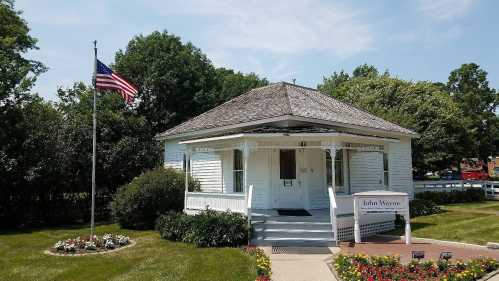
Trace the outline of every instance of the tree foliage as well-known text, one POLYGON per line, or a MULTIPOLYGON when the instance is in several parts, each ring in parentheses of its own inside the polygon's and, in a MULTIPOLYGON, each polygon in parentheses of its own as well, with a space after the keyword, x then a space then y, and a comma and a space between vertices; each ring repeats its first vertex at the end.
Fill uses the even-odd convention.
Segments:
POLYGON ((378 71, 370 71, 371 75, 362 75, 345 79, 346 75, 333 74, 332 78, 325 78, 323 83, 317 87, 335 97, 364 109, 387 120, 418 132, 422 136, 413 140, 413 166, 422 171, 439 169, 445 167, 462 155, 464 148, 461 144, 465 141, 464 130, 462 121, 463 116, 458 106, 442 87, 429 82, 410 82, 391 77, 387 74, 381 75, 373 75, 378 71))
POLYGON ((490 88, 487 78, 487 72, 480 68, 481 67, 473 62, 468 64, 464 64, 459 68, 452 71, 449 76, 447 88, 451 96, 460 108, 464 115, 463 123, 467 130, 469 142, 467 152, 464 156, 469 157, 478 157, 484 160, 489 156, 495 156, 497 151, 499 136, 499 122, 495 112, 498 100, 498 94, 497 90, 490 88))

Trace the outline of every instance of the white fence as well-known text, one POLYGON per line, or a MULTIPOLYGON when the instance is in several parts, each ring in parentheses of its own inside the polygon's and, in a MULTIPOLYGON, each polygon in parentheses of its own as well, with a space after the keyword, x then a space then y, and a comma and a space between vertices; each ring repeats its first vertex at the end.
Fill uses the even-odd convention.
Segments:
POLYGON ((186 192, 186 210, 204 210, 208 208, 214 210, 221 211, 225 211, 229 210, 233 212, 244 213, 245 215, 247 208, 246 198, 245 194, 216 193, 204 192, 186 192))
POLYGON ((443 180, 439 180, 437 181, 414 181, 414 193, 418 193, 427 191, 440 192, 447 192, 456 190, 461 191, 471 188, 479 188, 483 189, 486 194, 487 198, 494 199, 499 199, 499 181, 476 181, 454 180, 447 181, 443 180))

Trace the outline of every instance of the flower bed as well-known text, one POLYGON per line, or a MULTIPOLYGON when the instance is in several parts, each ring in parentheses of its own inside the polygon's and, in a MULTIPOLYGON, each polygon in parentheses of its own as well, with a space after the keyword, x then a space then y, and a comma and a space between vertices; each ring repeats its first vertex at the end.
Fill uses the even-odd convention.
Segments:
POLYGON ((400 258, 396 256, 373 256, 369 257, 363 254, 349 255, 340 255, 335 258, 333 266, 339 277, 345 281, 398 281, 411 280, 424 281, 428 280, 451 281, 474 281, 499 268, 499 262, 493 259, 483 258, 472 259, 465 262, 462 261, 450 262, 443 260, 437 262, 431 261, 413 261, 406 265, 400 264, 400 258))
POLYGON ((49 251, 53 253, 66 254, 82 254, 108 251, 120 248, 129 245, 131 241, 128 236, 122 235, 109 234, 105 234, 99 237, 100 236, 94 235, 91 240, 91 236, 81 236, 74 239, 70 239, 58 241, 49 251))
POLYGON ((271 273, 271 264, 270 259, 265 253, 262 249, 257 248, 254 246, 248 246, 244 248, 245 252, 249 254, 256 257, 257 275, 257 277, 255 281, 270 281, 271 273))

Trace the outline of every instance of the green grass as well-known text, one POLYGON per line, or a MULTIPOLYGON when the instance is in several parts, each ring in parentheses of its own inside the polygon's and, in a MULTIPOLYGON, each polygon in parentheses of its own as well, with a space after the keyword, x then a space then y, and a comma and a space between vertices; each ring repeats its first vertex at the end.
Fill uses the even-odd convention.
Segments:
POLYGON ((89 232, 88 228, 80 227, 51 228, 26 232, 0 232, 0 280, 129 280, 247 280, 255 280, 256 276, 255 260, 238 249, 232 248, 197 248, 191 245, 171 242, 161 239, 156 231, 137 231, 123 230, 115 225, 103 225, 96 228, 97 234, 112 233, 125 233, 138 243, 133 247, 109 254, 74 257, 60 257, 47 255, 42 252, 59 240, 75 237, 89 232))
MULTIPOLYGON (((412 236, 417 237, 464 242, 483 245, 488 242, 499 242, 499 201, 489 201, 481 203, 469 203, 446 205, 442 206, 444 213, 418 217, 411 219, 412 236)), ((403 236, 404 229, 398 229, 390 233, 403 236)))

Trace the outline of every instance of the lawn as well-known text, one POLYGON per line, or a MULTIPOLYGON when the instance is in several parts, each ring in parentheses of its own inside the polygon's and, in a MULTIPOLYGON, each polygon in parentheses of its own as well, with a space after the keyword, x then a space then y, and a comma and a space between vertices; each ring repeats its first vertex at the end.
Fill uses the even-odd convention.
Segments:
POLYGON ((255 280, 256 276, 255 260, 240 250, 232 248, 198 248, 182 243, 174 243, 161 239, 156 231, 135 231, 123 230, 115 225, 102 225, 97 227, 96 232, 100 235, 106 233, 125 233, 137 242, 136 246, 116 252, 107 254, 77 257, 64 257, 48 256, 42 252, 59 240, 75 237, 79 235, 88 233, 88 228, 80 227, 52 228, 25 232, 0 232, 0 280, 132 280, 255 280))
MULTIPOLYGON (((441 206, 444 211, 444 213, 427 216, 416 217, 411 220, 412 234, 415 237, 419 237, 464 242, 484 245, 488 242, 499 242, 499 201, 488 201, 481 203, 469 203, 445 205, 441 206)), ((403 235, 404 229, 398 229, 390 233, 403 235)))

